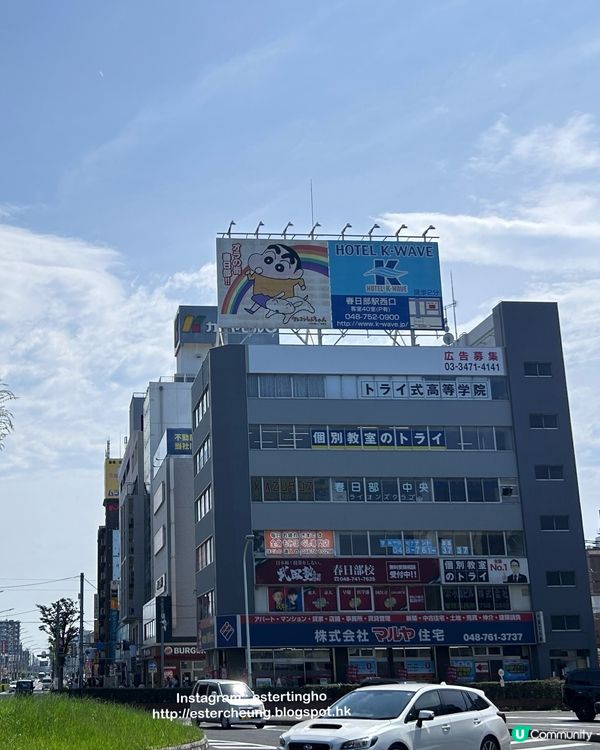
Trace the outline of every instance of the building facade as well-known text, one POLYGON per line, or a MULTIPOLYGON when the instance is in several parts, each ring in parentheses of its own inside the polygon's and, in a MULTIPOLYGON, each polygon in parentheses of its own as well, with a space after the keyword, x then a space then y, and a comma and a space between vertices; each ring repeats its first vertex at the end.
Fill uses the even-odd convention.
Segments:
POLYGON ((450 347, 229 345, 210 349, 192 388, 193 463, 198 647, 206 652, 205 674, 243 676, 245 637, 243 551, 248 534, 254 536, 252 555, 247 555, 252 669, 256 684, 297 684, 355 680, 371 675, 424 679, 496 679, 500 669, 507 680, 550 676, 566 668, 596 664, 592 614, 557 307, 550 303, 500 303, 485 321, 450 347))

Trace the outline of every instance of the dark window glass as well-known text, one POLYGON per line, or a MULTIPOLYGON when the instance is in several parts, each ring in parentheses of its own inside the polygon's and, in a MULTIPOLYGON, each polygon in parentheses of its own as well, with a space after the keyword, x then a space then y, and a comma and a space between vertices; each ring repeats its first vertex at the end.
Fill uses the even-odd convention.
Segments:
POLYGON ((425 596, 425 607, 427 611, 441 611, 442 609, 440 586, 424 586, 425 596))
POLYGON ((278 374, 274 376, 275 380, 276 396, 280 398, 291 398, 292 396, 291 375, 278 374))
POLYGON ((495 450, 494 435, 494 428, 490 427, 480 427, 477 429, 478 439, 478 446, 479 450, 495 450))
POLYGON ((459 596, 458 587, 443 586, 442 589, 443 596, 444 610, 449 611, 458 611, 460 608, 460 603, 459 596))
POLYGON ((545 414, 544 417, 544 429, 558 429, 558 420, 556 414, 545 414))
POLYGON ((551 465, 547 468, 549 468, 549 479, 554 480, 561 480, 564 478, 563 473, 563 465, 551 465))
POLYGON ((447 479, 433 479, 434 497, 436 502, 450 502, 450 494, 449 483, 447 479))
POLYGON ((370 554, 373 556, 383 556, 387 554, 386 541, 386 532, 370 532, 369 536, 370 544, 370 554))
POLYGON ((513 450, 512 432, 510 428, 506 427, 495 427, 496 443, 496 449, 499 451, 513 450))
POLYGON ((506 380, 504 377, 493 377, 490 379, 491 393, 492 400, 507 400, 508 396, 506 380))
POLYGON ((512 556, 521 556, 525 554, 524 536, 522 531, 508 531, 505 533, 506 539, 507 555, 512 556))
POLYGON ((524 362, 524 376, 537 376, 537 364, 533 362, 524 362))
POLYGON ((295 398, 308 398, 308 375, 293 375, 293 393, 295 398))
POLYGON ((565 618, 565 625, 567 630, 580 630, 580 617, 577 615, 566 615, 565 618))
POLYGON ((464 712, 470 709, 470 705, 468 709, 464 696, 461 690, 455 690, 441 689, 439 692, 442 706, 440 715, 446 715, 460 713, 464 712))
POLYGON ((530 427, 536 429, 557 429, 558 425, 557 414, 530 414, 529 417, 530 427))
POLYGON ((280 501, 280 477, 263 477, 264 491, 264 501, 280 501))
POLYGON ((351 502, 362 502, 365 500, 364 487, 363 479, 358 477, 354 478, 350 478, 347 480, 348 488, 348 500, 351 502))
POLYGON ((313 501, 315 496, 314 480, 310 478, 304 477, 297 477, 298 493, 298 501, 313 501))
POLYGON ((380 479, 367 477, 365 480, 365 496, 367 502, 380 502, 383 500, 382 489, 382 483, 380 479))
POLYGON ((294 432, 293 425, 278 425, 277 447, 281 449, 294 449, 294 432))
POLYGON ((264 449, 273 449, 277 448, 277 439, 278 429, 277 425, 261 425, 261 447, 264 449))
POLYGON ((276 392, 276 383, 274 375, 259 375, 259 392, 261 397, 274 397, 276 392))
POLYGON ((252 501, 259 502, 263 500, 262 493, 262 481, 261 477, 251 477, 251 497, 252 501))
POLYGON ((350 534, 340 533, 339 538, 339 543, 340 555, 352 555, 352 535, 350 534))
POLYGON ((315 501, 331 501, 330 487, 330 483, 328 478, 314 478, 315 494, 315 501))
POLYGON ((460 609, 464 611, 469 611, 476 610, 476 606, 475 589, 473 586, 460 586, 459 589, 459 593, 460 609))
POLYGON ((325 378, 321 375, 308 375, 308 390, 310 398, 325 398, 325 378))
POLYGON ((280 485, 281 501, 296 501, 296 488, 295 477, 280 477, 280 485))
POLYGON ((482 555, 486 556, 490 554, 489 550, 488 537, 487 532, 472 532, 473 555, 482 555))
POLYGON ((247 397, 258 397, 258 375, 254 374, 248 374, 247 379, 247 397))
POLYGON ((524 362, 524 372, 525 376, 534 377, 550 377, 552 374, 550 362, 524 362))
POLYGON ((547 362, 537 363, 538 376, 548 377, 552 375, 551 367, 551 363, 547 362))
POLYGON ((384 502, 397 502, 399 499, 398 484, 396 479, 384 479, 382 482, 382 497, 384 502))
POLYGON ((530 428, 544 428, 544 422, 543 415, 539 414, 529 414, 529 420, 530 428))
POLYGON ((478 609, 481 611, 490 611, 494 609, 494 603, 492 587, 484 586, 478 586, 477 589, 478 609))
POLYGON ((500 500, 498 482, 496 479, 484 479, 482 480, 484 499, 485 502, 499 502, 500 500))
POLYGON ((464 479, 450 479, 448 482, 450 494, 450 498, 451 502, 466 502, 466 495, 465 484, 464 479))
POLYGON ((369 554, 368 547, 368 533, 352 533, 352 546, 354 555, 362 555, 366 556, 369 554))
POLYGON ((296 425, 294 428, 295 448, 300 449, 311 448, 311 438, 310 427, 305 425, 296 425))
POLYGON ((468 498, 469 502, 483 502, 484 498, 482 480, 480 479, 470 478, 472 479, 467 479, 467 488, 468 498))
POLYGON ((502 532, 488 532, 488 536, 489 552, 490 555, 505 555, 505 545, 504 536, 502 532))
POLYGON ((546 582, 548 586, 560 586, 561 584, 560 575, 560 571, 546 571, 546 582))
POLYGON ((493 586, 494 608, 497 610, 510 610, 510 602, 509 587, 505 586, 493 586))
POLYGON ((445 429, 446 441, 446 445, 447 449, 452 450, 461 450, 461 443, 460 428, 456 426, 446 426, 445 429))
POLYGON ((575 586, 575 571, 561 571, 560 576, 561 574, 561 585, 566 586, 575 586))
POLYGON ((464 691, 468 701, 470 701, 471 705, 474 710, 483 710, 488 709, 490 705, 488 701, 483 697, 475 693, 471 693, 470 691, 464 691))
POLYGON ((478 447, 477 427, 462 427, 462 444, 461 446, 463 450, 476 450, 478 447))
POLYGON ((249 424, 249 449, 260 449, 260 426, 256 424, 249 424))
POLYGON ((566 515, 544 515, 540 517, 540 525, 542 530, 569 530, 569 517, 566 515))

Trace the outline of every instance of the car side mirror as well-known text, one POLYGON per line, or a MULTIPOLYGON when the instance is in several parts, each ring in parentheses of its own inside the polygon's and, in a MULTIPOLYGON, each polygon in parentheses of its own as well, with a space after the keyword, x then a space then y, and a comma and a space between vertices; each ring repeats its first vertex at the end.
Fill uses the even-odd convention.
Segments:
POLYGON ((429 721, 434 719, 435 715, 433 711, 429 710, 420 710, 418 714, 417 723, 417 727, 422 727, 423 721, 429 721))

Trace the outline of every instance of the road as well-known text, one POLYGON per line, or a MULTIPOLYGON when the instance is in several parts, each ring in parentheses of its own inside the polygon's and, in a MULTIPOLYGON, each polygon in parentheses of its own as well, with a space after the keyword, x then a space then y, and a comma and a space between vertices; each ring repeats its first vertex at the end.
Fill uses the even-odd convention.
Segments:
MULTIPOLYGON (((287 726, 268 725, 262 730, 240 726, 225 730, 206 723, 203 727, 212 750, 275 750, 278 746, 279 735, 289 728, 287 726)), ((534 729, 545 731, 575 732, 580 733, 584 732, 600 734, 600 715, 595 722, 587 723, 579 722, 572 712, 547 711, 545 712, 515 712, 507 714, 508 725, 510 729, 516 726, 528 726, 534 729)), ((521 748, 527 750, 563 749, 576 750, 598 746, 596 743, 580 742, 569 740, 529 739, 523 742, 512 741, 511 746, 514 750, 521 748)))

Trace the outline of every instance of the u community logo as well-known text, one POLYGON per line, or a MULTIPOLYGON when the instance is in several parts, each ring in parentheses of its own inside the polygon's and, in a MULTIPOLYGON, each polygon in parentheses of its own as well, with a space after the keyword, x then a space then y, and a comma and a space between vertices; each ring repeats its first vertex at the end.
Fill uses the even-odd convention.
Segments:
POLYGON ((512 737, 515 742, 521 742, 526 740, 529 736, 531 730, 531 726, 520 725, 513 727, 511 734, 512 737))

